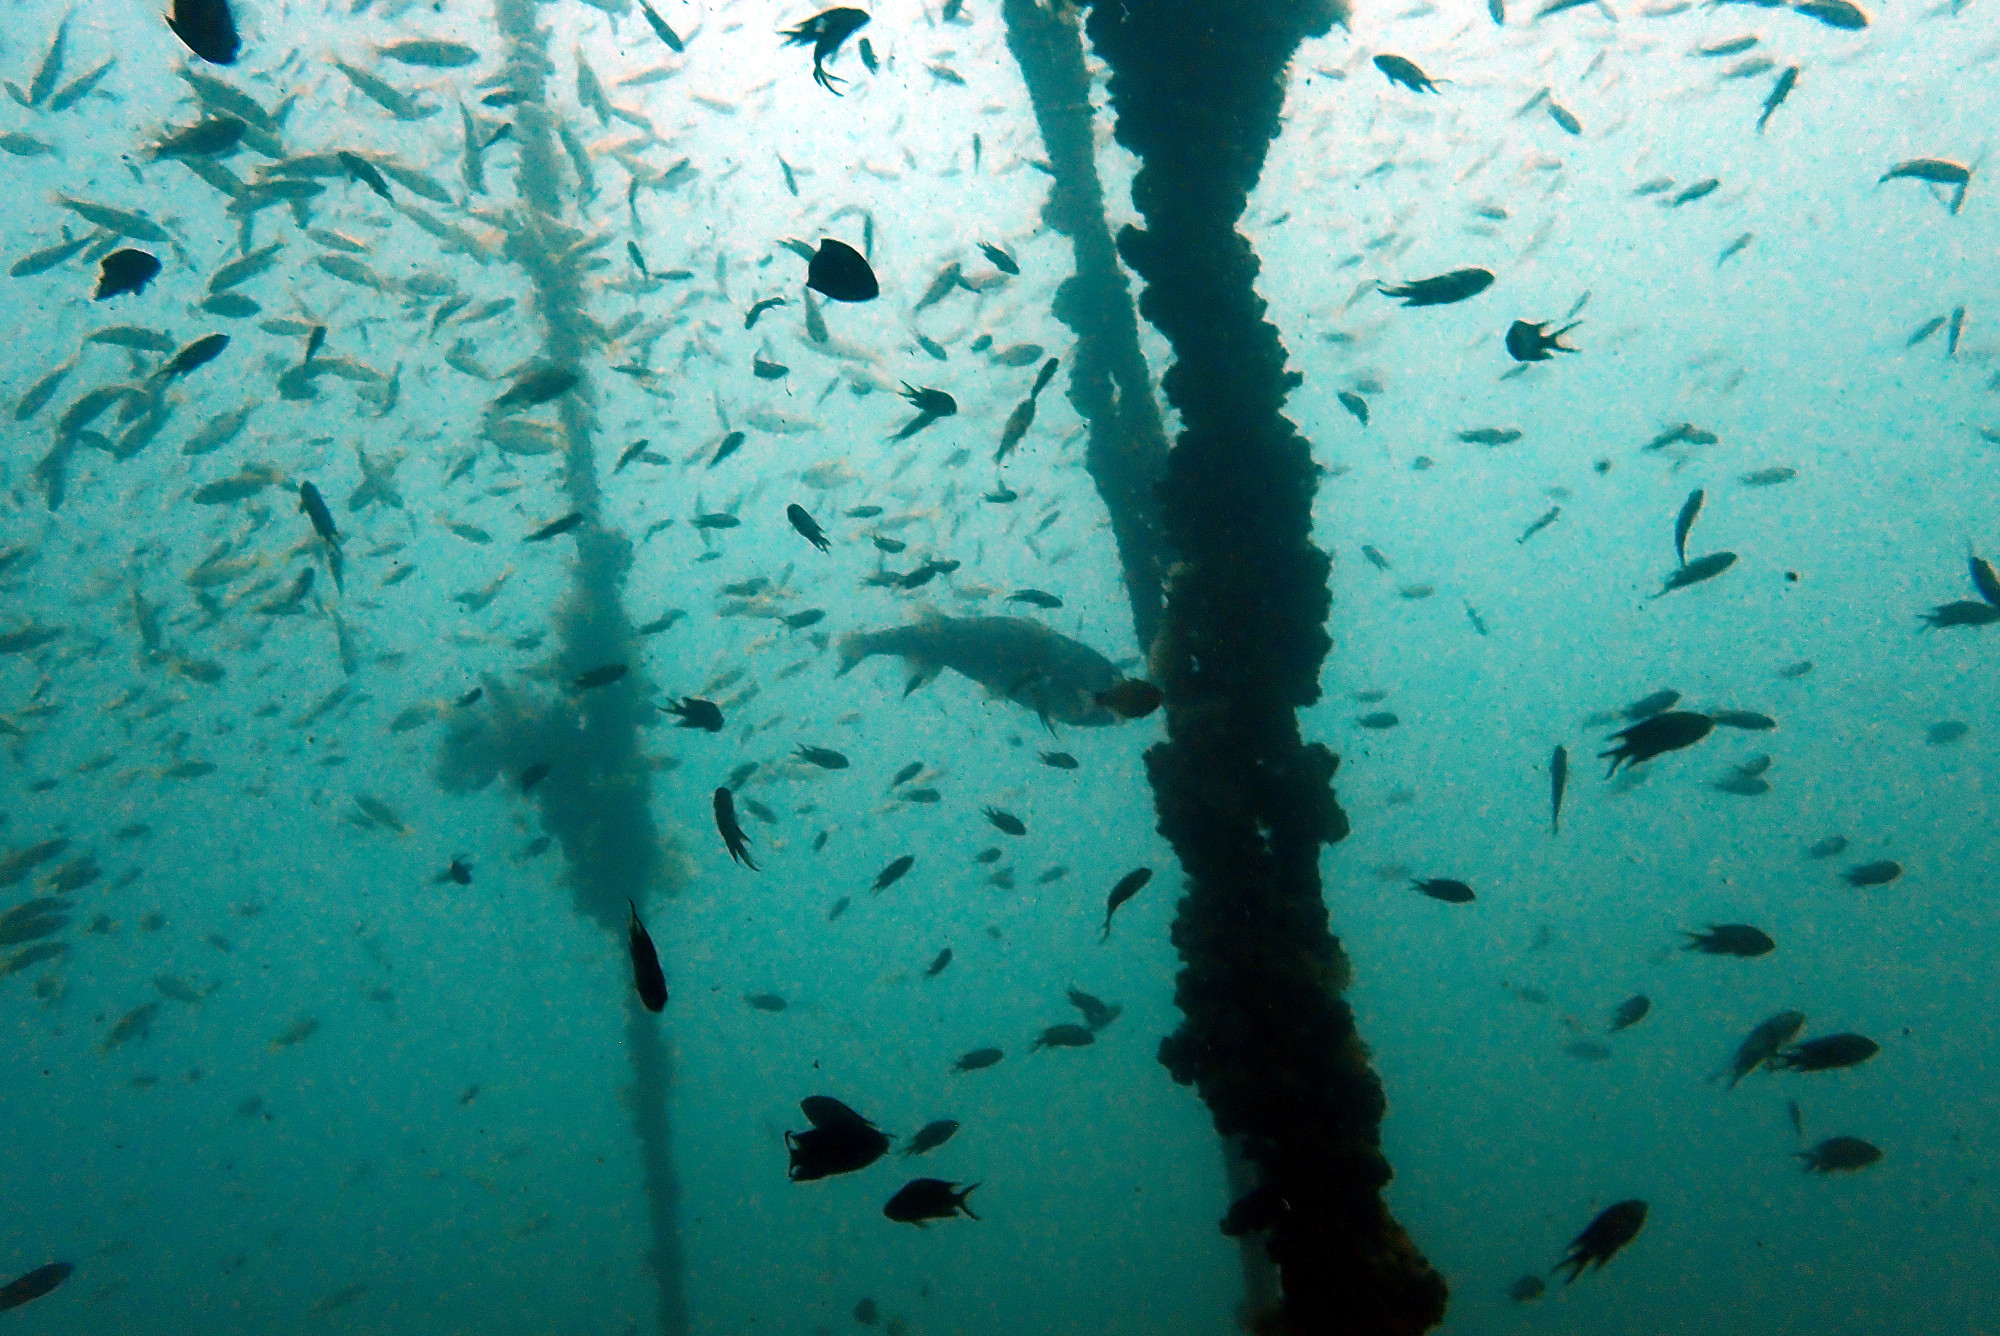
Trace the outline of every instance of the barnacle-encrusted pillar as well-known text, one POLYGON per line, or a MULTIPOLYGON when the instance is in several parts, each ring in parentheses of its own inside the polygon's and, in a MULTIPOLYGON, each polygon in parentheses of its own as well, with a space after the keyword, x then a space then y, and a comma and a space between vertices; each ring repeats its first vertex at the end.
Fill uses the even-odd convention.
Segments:
POLYGON ((1138 645, 1149 648, 1159 627, 1164 562, 1154 489, 1166 465, 1167 444, 1139 339, 1136 313, 1107 223, 1095 152, 1094 118, 1077 12, 1059 3, 1045 9, 1034 0, 1004 0, 1008 45, 1021 70, 1053 173, 1053 188, 1043 211, 1046 224, 1072 241, 1074 273, 1059 286, 1052 311, 1077 337, 1069 361, 1068 399, 1090 427, 1086 466, 1107 509, 1122 564, 1138 645))
MULTIPOLYGON (((518 93, 514 136, 520 150, 516 203, 507 228, 507 256, 527 277, 544 332, 543 362, 576 369, 584 380, 558 403, 568 506, 586 517, 576 533, 570 590, 554 618, 559 644, 554 664, 561 682, 605 664, 634 661, 636 645, 621 597, 633 557, 630 539, 598 522, 600 487, 594 451, 597 428, 586 370, 599 335, 585 308, 582 259, 591 249, 582 226, 564 222, 563 159, 549 102, 548 30, 538 24, 536 0, 496 0, 496 22, 506 46, 508 86, 518 93)), ((622 682, 547 706, 564 726, 538 729, 553 768, 535 791, 544 826, 562 846, 576 910, 623 941, 628 899, 664 885, 662 847, 650 811, 650 774, 639 745, 642 697, 637 670, 622 682)), ((672 1072, 661 1027, 628 987, 626 1038, 634 1082, 627 1094, 638 1136, 651 1237, 647 1260, 656 1290, 657 1329, 662 1336, 683 1336, 688 1327, 667 1094, 672 1072)))
POLYGON ((1117 139, 1142 161, 1132 191, 1147 228, 1122 230, 1117 249, 1145 282, 1139 309, 1171 342, 1177 359, 1161 383, 1184 423, 1159 489, 1164 537, 1175 558, 1154 666, 1167 690, 1167 739, 1146 755, 1162 832, 1174 845, 1189 880, 1172 935, 1184 964, 1176 985, 1184 1022, 1159 1051, 1176 1080, 1195 1083, 1225 1137, 1236 1138, 1260 1174, 1270 1254, 1282 1273, 1284 1329, 1294 1333, 1414 1336, 1442 1320, 1447 1288, 1389 1214, 1380 1194, 1391 1174, 1378 1142, 1384 1098, 1342 994, 1348 967, 1320 896, 1319 848, 1348 832, 1330 784, 1339 758, 1300 739, 1295 710, 1318 699, 1318 671, 1328 647, 1329 559, 1310 543, 1317 466, 1281 405, 1299 380, 1254 288, 1259 263, 1236 226, 1280 122, 1287 66, 1298 44, 1343 18, 1342 0, 1099 0, 1087 32, 1110 66, 1117 139))

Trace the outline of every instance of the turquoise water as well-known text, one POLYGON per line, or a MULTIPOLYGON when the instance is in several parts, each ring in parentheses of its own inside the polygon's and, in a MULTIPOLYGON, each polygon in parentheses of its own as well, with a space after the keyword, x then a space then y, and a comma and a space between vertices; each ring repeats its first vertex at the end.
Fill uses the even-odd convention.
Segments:
MULTIPOLYGON (((64 1260, 67 1282, 2 1319, 24 1331, 847 1332, 864 1297, 897 1331, 1181 1332, 1240 1326, 1244 1256, 1215 1227, 1231 1197, 1206 1109, 1154 1057, 1175 1026, 1175 856, 1158 834, 1143 758, 1164 718, 1058 729, 953 671, 919 687, 888 657, 839 673, 838 638, 931 617, 1030 615, 1136 676, 1148 669, 1068 388, 1072 335, 1050 312, 1070 251, 1040 220, 1051 178, 997 7, 972 0, 961 15, 887 6, 831 62, 838 100, 775 34, 809 12, 670 5, 680 55, 620 6, 242 8, 239 62, 198 68, 256 99, 276 128, 215 160, 243 183, 336 149, 384 164, 388 203, 329 158, 295 164, 322 193, 255 211, 149 147, 201 118, 182 47, 145 4, 76 11, 11 5, 0 65, 22 96, 0 103, 9 263, 93 230, 62 196, 144 214, 163 270, 144 293, 91 302, 102 244, 5 283, 0 606, 4 902, 63 899, 63 930, 0 946, 9 1034, 0 1280, 64 1260), (900 1139, 859 1174, 791 1184, 784 1141, 808 1095, 836 1096, 900 1139), (801 240, 866 248, 883 296, 806 313, 801 240), (964 1217, 917 1229, 882 1218, 889 1195, 918 1174, 979 1186, 964 1217), (673 996, 658 1017, 634 1005, 625 896, 645 915, 673 996), (1044 1027, 1077 1021, 1071 987, 1123 1008, 1088 1048, 1030 1050, 1044 1027), (514 414, 492 407, 525 368, 574 363, 577 389, 514 414), (1064 361, 1020 447, 996 467, 1003 425, 1049 355, 1064 361), (959 411, 901 443, 903 381, 950 392, 959 411), (260 308, 202 306, 220 266, 276 242, 272 266, 230 289, 260 308), (301 481, 323 491, 342 535, 343 589, 296 500, 301 481), (709 814, 728 781, 760 871, 731 863, 709 814), (469 46, 464 66, 398 63, 380 48, 416 36, 469 46), (689 695, 723 707, 722 734, 680 730, 656 706, 689 695), (155 374, 172 351, 217 331, 230 346, 183 377, 155 374), (1155 874, 1100 943, 1106 892, 1134 866, 1155 874), (57 423, 94 389, 136 389, 66 437, 57 423), (961 565, 909 591, 863 582, 935 558, 961 565), (937 1117, 962 1127, 919 1161, 902 1141, 937 1117), (84 342, 110 326, 136 326, 167 352, 84 342), (334 61, 414 99, 399 120, 334 61), (795 502, 834 540, 822 555, 785 522, 795 502), (206 423, 255 404, 237 435, 201 451, 206 423), (573 679, 613 661, 630 676, 595 693, 573 679), (794 760, 800 743, 845 754, 843 771, 794 760), (914 869, 878 896, 869 883, 902 854, 914 869), (1022 587, 1060 595, 1052 611, 1005 602, 1022 587), (959 1055, 990 1045, 998 1066, 954 1074, 959 1055), (913 311, 948 264, 968 280, 913 311), (574 510, 578 532, 522 542, 574 510)), ((1343 754, 1337 789, 1354 834, 1322 855, 1328 907, 1355 969, 1350 996, 1386 1094, 1391 1210, 1454 1288, 1445 1330, 1975 1332, 1990 1326, 1993 916, 1986 892, 1984 627, 1920 632, 1920 611, 1975 595, 1965 559, 1988 545, 1993 222, 1982 173, 1997 28, 1985 7, 1884 10, 1860 33, 1748 5, 1655 12, 1617 1, 1540 20, 1471 8, 1368 11, 1298 52, 1281 134, 1243 224, 1301 385, 1287 405, 1323 467, 1315 539, 1335 557, 1333 647, 1303 731, 1343 754), (1708 1080, 1756 1023, 1785 1008, 1883 1045, 1854 1071, 1708 1080), (1606 781, 1607 714, 1665 687, 1688 709, 1771 715, 1606 781), (1646 1199, 1647 1226, 1605 1269, 1519 1305, 1506 1287, 1550 1267, 1598 1210, 1646 1199), (1571 355, 1513 372, 1502 331, 1582 304, 1571 355), (1464 304, 1404 310, 1374 288, 1476 265, 1497 281, 1464 304), (1717 579, 1665 595, 1676 512, 1700 488, 1689 552, 1739 554, 1717 579), (1683 930, 1754 922, 1779 943, 1759 960, 1681 953, 1683 930), (1794 1152, 1834 1134, 1868 1139, 1885 1157, 1853 1174, 1802 1175, 1794 1152), (1973 165, 1960 211, 1943 188, 1878 176, 1925 156, 1973 165), (1391 86, 1370 63, 1390 51, 1444 80, 1434 97, 1391 86), (1559 743, 1571 757, 1561 834, 1550 836, 1546 766, 1559 743), (1904 868, 1891 885, 1854 889, 1839 872, 1881 858, 1904 868), (1417 896, 1412 877, 1469 881, 1468 906, 1417 896), (1797 64, 1798 88, 1755 130, 1778 70, 1797 64), (1762 755, 1767 793, 1713 787, 1762 755), (1642 992, 1647 1019, 1607 1035, 1609 1009, 1642 992), (1965 307, 1955 353, 1921 325, 1965 307), (1690 53, 1746 33, 1761 41, 1731 57, 1690 53), (1681 422, 1716 439, 1645 447, 1681 422)), ((1113 228, 1134 220, 1099 84, 1100 161, 1113 228)), ((1156 381, 1172 354, 1141 325, 1156 381)))

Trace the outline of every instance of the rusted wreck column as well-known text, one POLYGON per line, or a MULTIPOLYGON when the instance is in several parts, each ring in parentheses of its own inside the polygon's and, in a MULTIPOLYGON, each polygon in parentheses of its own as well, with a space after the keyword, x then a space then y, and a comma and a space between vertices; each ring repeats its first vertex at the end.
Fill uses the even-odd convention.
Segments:
POLYGON ((1045 8, 1034 0, 1004 0, 1007 41, 1021 71, 1053 174, 1053 188, 1043 211, 1045 223, 1072 242, 1074 272, 1058 289, 1053 312, 1077 337, 1070 359, 1067 398, 1089 427, 1086 467, 1107 509, 1121 561, 1138 644, 1149 646, 1158 631, 1165 563, 1154 492, 1165 467, 1167 443, 1139 339, 1137 317, 1108 225, 1096 159, 1095 122, 1077 12, 1059 4, 1045 8))
POLYGON ((1176 1080, 1196 1085, 1224 1136, 1237 1139, 1260 1174, 1260 1188, 1233 1213, 1263 1228, 1283 1281, 1283 1314, 1266 1315, 1288 1332, 1415 1336, 1442 1320, 1447 1287, 1390 1216, 1380 1195, 1391 1174, 1378 1142, 1384 1098, 1342 994, 1348 966, 1320 897, 1319 847, 1348 833, 1330 784, 1339 758, 1300 739, 1295 710, 1316 700, 1327 638, 1329 559, 1310 543, 1316 474, 1307 443, 1280 411, 1298 379, 1253 287, 1260 266, 1236 226, 1280 122, 1286 67, 1299 42, 1345 16, 1330 0, 1109 0, 1092 8, 1087 33, 1111 67, 1117 139, 1143 162, 1132 191, 1147 228, 1121 231, 1118 252, 1146 283, 1139 309, 1171 341, 1177 360, 1161 384, 1184 423, 1159 490, 1165 539, 1176 555, 1154 667, 1168 693, 1168 739, 1146 755, 1162 832, 1174 845, 1189 881, 1172 936, 1184 962, 1176 987, 1184 1022, 1159 1051, 1176 1080))

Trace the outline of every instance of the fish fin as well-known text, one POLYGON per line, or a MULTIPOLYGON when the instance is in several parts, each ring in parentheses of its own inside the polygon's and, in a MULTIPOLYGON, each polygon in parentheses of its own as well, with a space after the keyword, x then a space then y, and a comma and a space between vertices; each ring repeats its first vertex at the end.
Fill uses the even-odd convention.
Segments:
POLYGON ((836 642, 836 650, 841 661, 836 676, 843 676, 862 661, 874 653, 873 637, 864 632, 853 632, 842 635, 836 642))

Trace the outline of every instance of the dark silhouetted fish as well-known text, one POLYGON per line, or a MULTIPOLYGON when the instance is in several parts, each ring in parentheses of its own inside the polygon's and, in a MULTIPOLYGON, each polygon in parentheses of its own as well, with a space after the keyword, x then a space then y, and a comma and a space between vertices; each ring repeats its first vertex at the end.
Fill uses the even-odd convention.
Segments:
POLYGON ((953 1218, 961 1212, 968 1218, 979 1219, 970 1209, 966 1199, 980 1185, 975 1183, 960 1189, 956 1183, 927 1178, 913 1179, 896 1193, 884 1207, 883 1214, 892 1221, 920 1225, 929 1220, 953 1218))
POLYGON ((822 529, 810 514, 800 505, 794 503, 788 505, 786 513, 789 521, 794 529, 817 549, 823 553, 829 551, 830 544, 822 529))
POLYGON ((1634 995, 1619 1004, 1613 1011, 1607 1028, 1613 1032, 1625 1030, 1636 1024, 1648 1014, 1651 1008, 1650 1000, 1645 995, 1634 995))
POLYGON ((1776 942, 1762 931, 1750 925, 1739 924, 1711 925, 1703 932, 1689 932, 1682 934, 1690 939, 1681 949, 1709 954, 1728 955, 1747 958, 1762 956, 1775 950, 1776 942))
POLYGON ((575 369, 564 366, 546 366, 524 373, 500 396, 493 401, 495 406, 533 406, 552 401, 575 387, 582 379, 575 369))
POLYGON ((1620 743, 1617 747, 1598 754, 1600 759, 1611 758, 1611 767, 1606 776, 1615 775, 1621 764, 1636 765, 1661 754, 1693 745, 1712 732, 1713 721, 1704 715, 1692 712, 1668 712, 1651 717, 1612 736, 1620 743))
POLYGON ((685 698, 677 703, 668 703, 668 711, 679 718, 678 727, 700 729, 718 734, 725 724, 719 707, 713 702, 697 698, 685 698))
POLYGON ((1772 1069, 1806 1072, 1843 1069, 1858 1065, 1879 1053, 1881 1047, 1874 1041, 1855 1033, 1841 1033, 1809 1040, 1780 1052, 1769 1061, 1772 1069))
POLYGON ((1150 881, 1152 874, 1151 869, 1142 867, 1134 870, 1122 877, 1109 894, 1100 943, 1108 940, 1113 915, 1119 907, 1133 897, 1150 881))
POLYGON ((868 24, 870 17, 866 12, 855 8, 842 7, 825 10, 790 29, 782 30, 787 45, 812 45, 814 81, 830 92, 840 95, 835 84, 843 81, 825 71, 824 62, 834 54, 851 34, 868 24))
POLYGON ((573 689, 580 691, 591 690, 615 683, 625 677, 629 671, 628 665, 620 663, 600 666, 589 670, 575 678, 572 683, 573 689))
POLYGON ((1606 1208, 1573 1240, 1565 1257, 1553 1270, 1571 1267, 1566 1283, 1572 1283, 1588 1267, 1600 1268, 1637 1235, 1647 1218, 1646 1202, 1628 1199, 1606 1208))
POLYGON ((217 332, 198 339, 180 349, 175 356, 155 373, 158 378, 169 380, 184 376, 215 359, 226 349, 230 341, 229 336, 217 332))
POLYGON ((1929 629, 1945 629, 1957 627, 1987 625, 2000 620, 2000 607, 1984 601, 1961 600, 1941 605, 1919 615, 1929 629))
POLYGON ((1822 1173, 1859 1170, 1878 1162, 1884 1157, 1882 1151, 1871 1143, 1850 1136, 1837 1136, 1823 1140, 1813 1147, 1795 1153, 1803 1162, 1803 1171, 1822 1173))
POLYGON ((1392 54, 1382 54, 1374 57, 1373 64, 1394 85, 1399 85, 1418 93, 1437 93, 1436 83, 1416 64, 1404 57, 1392 54))
POLYGON ((914 866, 914 855, 903 855, 894 860, 878 873, 871 887, 871 893, 878 893, 902 878, 914 866))
POLYGON ((1776 721, 1769 716, 1754 712, 1737 710, 1724 710, 1713 712, 1710 717, 1715 724, 1747 731, 1766 731, 1777 728, 1776 721))
POLYGON ((1860 888, 1886 885, 1900 877, 1902 870, 1900 863, 1889 860, 1880 860, 1854 866, 1846 870, 1842 875, 1849 885, 1860 888))
POLYGON ((1487 289, 1493 282, 1493 273, 1479 268, 1466 268, 1396 286, 1377 284, 1384 296, 1402 299, 1405 307, 1431 306, 1454 303, 1468 299, 1487 289))
POLYGON ((727 787, 718 787, 713 794, 714 815, 717 827, 733 860, 754 871, 758 870, 750 854, 747 839, 735 816, 733 795, 727 787))
POLYGON ((0 1312, 18 1308, 53 1291, 67 1279, 74 1269, 70 1263, 53 1263, 38 1268, 19 1277, 0 1288, 0 1312))
POLYGON ((544 542, 575 529, 582 524, 584 517, 581 512, 572 512, 539 528, 525 537, 524 542, 544 542))
POLYGON ((660 1013, 668 1001, 668 990, 653 942, 636 912, 636 904, 629 900, 630 916, 628 928, 629 946, 636 988, 643 1005, 651 1012, 660 1013))
POLYGON ((1551 836, 1559 835, 1559 823, 1567 780, 1568 766, 1568 756, 1565 746, 1559 745, 1554 748, 1549 767, 1551 786, 1551 836))
POLYGON ((1474 891, 1464 882, 1447 879, 1412 879, 1412 886, 1428 897, 1449 903, 1459 904, 1472 902, 1475 898, 1474 891))
POLYGON ((1800 75, 1800 67, 1792 66, 1785 69, 1779 76, 1771 92, 1763 104, 1762 112, 1756 123, 1756 132, 1761 133, 1771 116, 1784 102, 1795 88, 1800 75))
POLYGON ((835 239, 824 239, 809 263, 807 287, 835 301, 853 303, 869 301, 879 296, 879 284, 866 259, 851 247, 835 239))
POLYGON ((128 248, 115 251, 101 260, 99 277, 93 300, 101 301, 123 294, 141 294, 151 280, 161 272, 159 259, 144 251, 128 248))
POLYGON ((1003 832, 1012 836, 1026 836, 1026 825, 1017 817, 1000 809, 988 806, 981 810, 990 823, 1003 832))
POLYGON ((207 63, 222 65, 234 64, 240 50, 240 41, 228 0, 174 0, 171 13, 167 17, 168 26, 190 51, 207 63))
POLYGON ((1002 272, 1011 275, 1019 275, 1020 271, 1017 262, 1009 255, 999 248, 988 243, 980 242, 978 248, 989 262, 1002 272))
POLYGON ((992 1066, 1001 1061, 1004 1055, 1002 1050, 995 1048, 981 1048, 969 1052, 958 1058, 951 1069, 955 1072, 966 1072, 984 1069, 992 1066))
POLYGON ((1550 360, 1554 352, 1576 353, 1578 349, 1561 343, 1560 339, 1582 322, 1574 322, 1550 333, 1544 332, 1550 321, 1534 322, 1516 320, 1511 324, 1504 337, 1505 349, 1515 361, 1523 363, 1550 360))
POLYGON ((1737 555, 1731 552, 1718 552, 1699 557, 1691 562, 1686 562, 1666 578, 1662 589, 1652 597, 1660 597, 1675 590, 1689 587, 1720 575, 1736 563, 1737 555))
MULTIPOLYGON (((1801 1029, 1806 1018, 1803 1012, 1785 1010, 1761 1022, 1743 1041, 1725 1071, 1729 1074, 1728 1085, 1732 1089, 1740 1080, 1758 1067, 1772 1060, 1778 1053, 1801 1029)), ((1710 1080, 1724 1073, 1718 1072, 1710 1080)))
POLYGON ((944 1144, 957 1132, 960 1124, 954 1120, 942 1119, 927 1124, 912 1136, 909 1144, 902 1153, 906 1157, 923 1154, 944 1144))
POLYGON ((795 1182, 811 1181, 839 1174, 858 1171, 877 1161, 888 1150, 890 1138, 857 1112, 832 1097, 810 1096, 801 1102, 801 1108, 812 1125, 806 1132, 786 1131, 785 1138, 790 1154, 789 1178, 795 1182))

